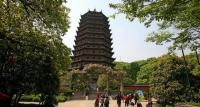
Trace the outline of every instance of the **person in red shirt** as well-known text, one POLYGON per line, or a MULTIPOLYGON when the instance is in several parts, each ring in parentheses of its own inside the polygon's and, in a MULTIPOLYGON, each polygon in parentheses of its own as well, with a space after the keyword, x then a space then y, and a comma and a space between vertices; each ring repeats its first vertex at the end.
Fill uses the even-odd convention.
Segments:
POLYGON ((128 95, 124 97, 125 103, 125 107, 128 107, 129 103, 129 96, 128 95))

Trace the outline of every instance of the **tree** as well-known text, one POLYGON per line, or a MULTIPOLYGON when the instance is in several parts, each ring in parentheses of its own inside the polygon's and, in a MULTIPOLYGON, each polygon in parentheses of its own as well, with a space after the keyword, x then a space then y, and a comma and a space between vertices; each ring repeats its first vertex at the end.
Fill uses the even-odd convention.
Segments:
POLYGON ((161 103, 165 105, 166 104, 173 104, 178 101, 182 101, 186 99, 183 98, 187 98, 190 94, 188 93, 189 91, 189 89, 186 78, 186 72, 190 73, 189 72, 189 69, 185 66, 184 65, 184 61, 177 57, 171 56, 163 56, 163 57, 159 59, 158 65, 157 65, 158 67, 154 73, 153 71, 152 80, 151 78, 152 88, 153 93, 158 99, 162 99, 162 101, 161 103))
POLYGON ((73 76, 72 80, 73 84, 73 89, 77 91, 83 91, 85 89, 86 91, 86 88, 91 89, 91 84, 96 84, 97 88, 99 88, 103 91, 104 90, 106 90, 108 94, 109 89, 116 89, 118 88, 120 84, 120 80, 123 79, 123 73, 119 71, 116 71, 110 67, 101 65, 99 64, 89 64, 84 66, 83 70, 72 70, 73 76), (116 78, 111 78, 114 77, 116 78))
POLYGON ((195 67, 192 72, 194 74, 192 75, 199 76, 200 78, 200 65, 199 65, 195 66, 195 67))
POLYGON ((149 84, 150 82, 151 76, 152 78, 152 73, 155 71, 156 67, 155 67, 157 63, 155 62, 157 62, 156 58, 150 58, 146 60, 146 64, 145 64, 140 67, 140 69, 137 74, 137 83, 145 83, 149 84))
POLYGON ((114 16, 117 14, 122 13, 126 14, 126 18, 127 18, 131 21, 132 21, 136 18, 140 19, 141 23, 143 21, 148 28, 152 22, 155 21, 159 22, 159 26, 160 28, 158 32, 155 32, 151 33, 147 39, 147 41, 156 42, 156 44, 159 44, 165 42, 172 42, 173 45, 169 48, 173 50, 179 48, 183 50, 183 45, 185 49, 186 48, 190 48, 193 52, 193 49, 196 53, 199 49, 200 45, 199 39, 200 40, 199 36, 200 32, 200 15, 198 14, 200 11, 200 4, 198 0, 122 0, 121 3, 115 4, 110 4, 110 8, 111 7, 117 10, 117 12, 114 16), (175 28, 175 34, 174 31, 170 31, 171 28, 175 28))
POLYGON ((106 89, 106 84, 108 80, 108 75, 102 74, 98 76, 97 85, 98 87, 102 89, 106 89))
POLYGON ((16 95, 15 101, 18 102, 22 94, 29 93, 42 94, 45 100, 44 103, 48 104, 53 102, 48 100, 52 100, 54 96, 57 92, 59 85, 59 75, 66 71, 70 63, 70 49, 65 46, 62 42, 61 36, 63 36, 67 30, 69 26, 69 22, 68 15, 69 9, 62 4, 67 2, 63 1, 52 0, 48 2, 44 0, 37 1, 35 0, 30 1, 26 0, 19 0, 15 1, 5 0, 1 0, 0 5, 0 44, 1 58, 4 59, 0 64, 0 80, 1 78, 0 87, 0 91, 6 93, 11 94, 11 96, 16 95))

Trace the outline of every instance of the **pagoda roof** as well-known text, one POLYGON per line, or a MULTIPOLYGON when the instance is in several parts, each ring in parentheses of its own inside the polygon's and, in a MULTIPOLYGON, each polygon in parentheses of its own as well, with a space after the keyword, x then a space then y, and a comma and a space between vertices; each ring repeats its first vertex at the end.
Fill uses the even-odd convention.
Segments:
POLYGON ((83 54, 75 55, 72 57, 85 56, 103 56, 109 59, 114 60, 116 59, 111 57, 113 56, 110 57, 104 54, 98 54, 86 53, 81 53, 83 54))
MULTIPOLYGON (((88 47, 83 47, 83 48, 72 50, 72 52, 78 51, 86 49, 91 49, 100 50, 104 50, 112 54, 113 54, 115 53, 111 51, 114 49, 110 47, 110 51, 111 50, 110 52, 107 48, 100 48, 88 47)), ((75 45, 74 47, 76 47, 75 45)))
POLYGON ((112 63, 105 60, 87 60, 81 59, 83 60, 72 61, 72 64, 79 63, 79 62, 83 62, 96 63, 101 63, 112 64, 112 63))

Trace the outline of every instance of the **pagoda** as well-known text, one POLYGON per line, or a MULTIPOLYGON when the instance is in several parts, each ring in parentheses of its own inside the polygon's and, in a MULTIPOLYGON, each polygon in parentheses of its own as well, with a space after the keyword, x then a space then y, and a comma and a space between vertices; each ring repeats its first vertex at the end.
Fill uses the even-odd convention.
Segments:
POLYGON ((71 64, 72 69, 79 69, 79 70, 83 69, 86 64, 100 64, 106 66, 113 67, 113 61, 116 60, 112 57, 113 55, 113 51, 112 53, 113 48, 111 47, 112 45, 112 40, 110 31, 112 31, 109 28, 110 25, 109 24, 108 18, 101 12, 97 12, 96 10, 92 11, 89 11, 83 15, 81 15, 81 17, 78 29, 77 34, 75 37, 75 42, 72 59, 72 66, 71 64))

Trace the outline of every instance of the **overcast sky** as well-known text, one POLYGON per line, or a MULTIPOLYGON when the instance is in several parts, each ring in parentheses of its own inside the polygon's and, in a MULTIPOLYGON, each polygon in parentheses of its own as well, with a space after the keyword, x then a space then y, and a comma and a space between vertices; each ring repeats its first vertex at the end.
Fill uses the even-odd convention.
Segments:
MULTIPOLYGON (((126 19, 124 15, 118 15, 115 19, 111 18, 109 18, 111 33, 112 33, 113 43, 112 47, 113 47, 114 56, 112 57, 115 57, 117 61, 121 61, 130 62, 149 58, 150 57, 157 57, 167 53, 167 46, 158 46, 153 43, 149 43, 145 42, 145 41, 147 34, 158 29, 157 25, 154 22, 151 27, 147 28, 141 23, 137 20, 131 22, 126 19)), ((69 13, 71 23, 68 31, 64 37, 63 38, 63 42, 69 47, 73 50, 73 47, 77 28, 79 25, 80 15, 85 14, 88 10, 92 10, 96 9, 97 11, 101 11, 108 17, 112 15, 115 11, 109 7, 109 3, 116 3, 120 1, 121 0, 68 0, 67 7, 71 8, 70 15, 69 13)))

